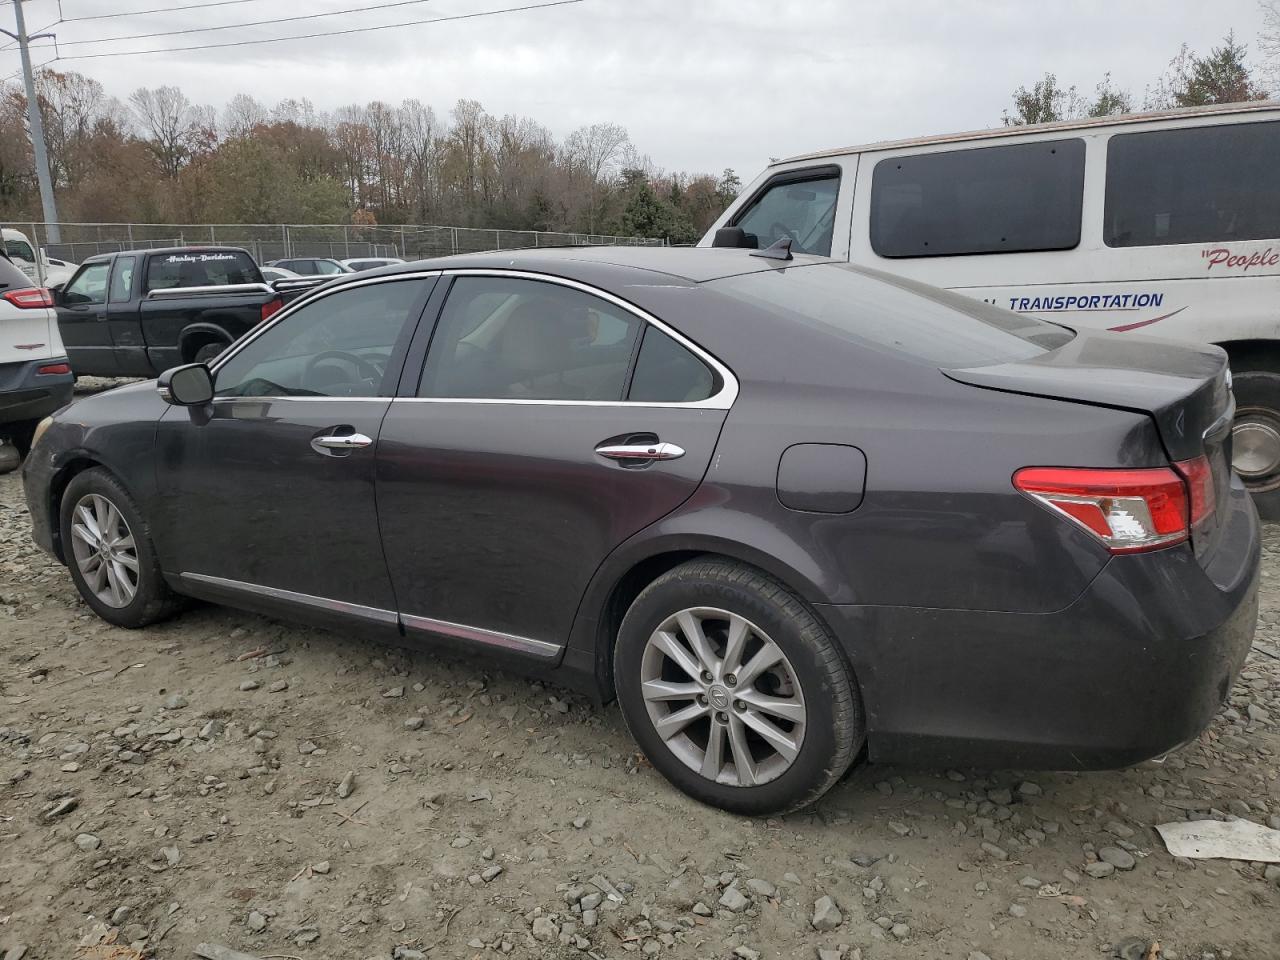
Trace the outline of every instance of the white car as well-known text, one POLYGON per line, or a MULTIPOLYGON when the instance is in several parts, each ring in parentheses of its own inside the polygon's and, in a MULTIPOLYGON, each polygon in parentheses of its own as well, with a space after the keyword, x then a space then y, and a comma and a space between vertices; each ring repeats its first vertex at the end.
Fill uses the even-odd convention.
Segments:
POLYGON ((13 468, 30 444, 35 425, 43 418, 71 401, 74 378, 61 338, 49 290, 37 286, 6 256, 0 254, 0 472, 13 468))
POLYGON ((267 266, 261 266, 260 271, 265 281, 269 283, 280 280, 285 280, 302 279, 302 275, 290 270, 279 267, 267 266))
POLYGON ((5 252, 12 262, 32 281, 47 288, 65 283, 76 271, 78 264, 50 257, 42 248, 39 253, 39 267, 35 249, 27 236, 19 230, 4 227, 0 232, 5 252))
POLYGON ((356 272, 361 272, 391 265, 405 263, 404 259, 393 257, 365 257, 361 258, 350 258, 339 261, 344 265, 356 272))

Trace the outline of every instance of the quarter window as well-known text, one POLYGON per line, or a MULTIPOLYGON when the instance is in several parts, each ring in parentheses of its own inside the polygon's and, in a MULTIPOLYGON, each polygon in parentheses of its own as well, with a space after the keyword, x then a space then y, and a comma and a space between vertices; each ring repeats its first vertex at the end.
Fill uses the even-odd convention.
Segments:
POLYGON ((732 224, 743 229, 759 248, 765 248, 784 238, 792 239, 792 252, 830 256, 839 182, 839 169, 827 167, 821 173, 783 174, 776 178, 732 224))
POLYGON ((371 397, 384 395, 384 379, 394 349, 420 311, 419 304, 426 291, 423 280, 401 280, 360 286, 331 293, 296 309, 235 353, 217 370, 215 395, 226 397, 261 396, 371 397))
POLYGON ((473 276, 455 278, 434 334, 418 390, 419 397, 448 398, 620 401, 642 322, 637 316, 600 298, 562 285, 532 280, 473 276))
POLYGON ((703 361, 662 331, 651 326, 645 331, 627 399, 634 402, 663 403, 697 402, 713 396, 717 386, 716 377, 703 361))
POLYGON ((135 256, 116 257, 110 280, 109 299, 112 303, 129 301, 135 264, 135 256))
POLYGON ((1108 140, 1104 224, 1104 241, 1111 248, 1220 241, 1245 241, 1280 237, 1280 179, 1275 162, 1280 153, 1280 122, 1257 122, 1115 135, 1108 140))
POLYGON ((64 290, 62 302, 67 305, 84 304, 100 304, 105 302, 106 298, 109 264, 104 262, 87 266, 72 280, 64 290))
POLYGON ((1076 247, 1080 239, 1085 153, 1084 140, 1072 139, 894 157, 879 161, 874 168, 871 199, 870 238, 873 250, 884 258, 903 258, 1061 250, 1076 247))

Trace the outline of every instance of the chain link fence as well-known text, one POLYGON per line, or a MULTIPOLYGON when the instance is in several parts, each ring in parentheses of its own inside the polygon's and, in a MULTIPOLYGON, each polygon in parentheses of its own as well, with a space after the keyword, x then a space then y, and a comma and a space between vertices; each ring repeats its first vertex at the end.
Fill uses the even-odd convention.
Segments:
POLYGON ((561 232, 525 231, 428 225, 387 225, 383 226, 291 224, 148 224, 126 223, 4 223, 3 227, 21 231, 50 257, 77 263, 94 254, 170 246, 203 245, 235 246, 247 249, 259 263, 291 257, 328 257, 332 258, 395 257, 411 260, 462 253, 558 246, 615 245, 661 246, 665 241, 658 239, 561 232), (50 240, 50 226, 54 226, 57 242, 50 240))

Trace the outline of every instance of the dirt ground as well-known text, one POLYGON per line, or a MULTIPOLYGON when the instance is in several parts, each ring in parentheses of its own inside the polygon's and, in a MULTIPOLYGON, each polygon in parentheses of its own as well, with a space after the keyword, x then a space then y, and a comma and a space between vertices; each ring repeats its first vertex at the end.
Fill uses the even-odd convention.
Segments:
POLYGON ((599 710, 561 690, 465 662, 390 649, 212 606, 197 607, 173 621, 138 633, 108 627, 81 605, 65 571, 31 546, 17 473, 0 477, 0 958, 190 958, 199 943, 221 944, 260 958, 641 957, 1008 960, 1120 956, 1143 960, 1280 958, 1280 869, 1229 861, 1174 861, 1152 827, 1167 820, 1236 815, 1280 828, 1280 527, 1269 528, 1259 643, 1226 709, 1202 738, 1161 764, 1108 773, 1070 774, 858 768, 813 810, 779 819, 751 821, 686 800, 640 760, 615 707, 599 710))

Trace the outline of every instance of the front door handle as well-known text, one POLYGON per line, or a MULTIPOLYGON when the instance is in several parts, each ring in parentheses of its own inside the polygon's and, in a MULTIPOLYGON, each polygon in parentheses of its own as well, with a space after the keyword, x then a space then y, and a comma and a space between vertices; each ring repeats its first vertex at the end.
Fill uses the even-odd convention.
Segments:
POLYGON ((370 446, 374 442, 369 436, 359 433, 338 435, 322 435, 311 439, 311 446, 319 452, 327 454, 331 451, 349 451, 370 446))
POLYGON ((619 461, 634 461, 651 462, 672 460, 682 457, 685 453, 684 449, 675 444, 667 442, 655 442, 651 443, 606 443, 595 448, 595 452, 602 457, 619 461))

